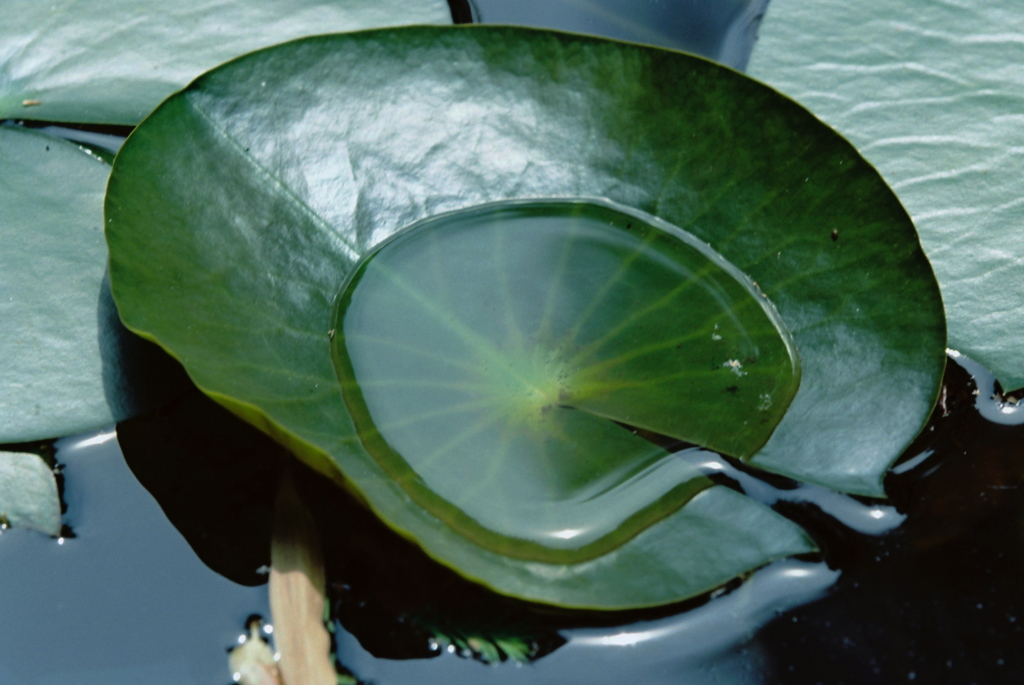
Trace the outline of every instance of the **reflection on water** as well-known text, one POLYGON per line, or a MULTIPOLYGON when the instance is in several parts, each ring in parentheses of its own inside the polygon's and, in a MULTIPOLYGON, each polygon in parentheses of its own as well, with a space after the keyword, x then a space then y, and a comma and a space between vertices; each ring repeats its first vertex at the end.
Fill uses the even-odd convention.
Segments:
POLYGON ((658 45, 693 52, 741 70, 745 68, 768 0, 579 0, 471 0, 476 20, 483 23, 523 25, 595 34, 625 40, 658 45))
POLYGON ((961 367, 971 375, 976 384, 975 407, 982 417, 994 423, 1008 426, 1019 425, 1024 425, 1024 403, 1019 396, 1011 397, 1006 397, 997 392, 995 379, 981 364, 955 351, 950 350, 948 355, 961 367))
POLYGON ((782 502, 815 506, 837 522, 858 532, 870 535, 881 535, 898 527, 907 518, 891 505, 875 502, 865 503, 852 496, 835 492, 819 486, 793 482, 782 488, 760 479, 758 475, 712 453, 695 448, 680 453, 680 457, 692 462, 709 475, 717 475, 737 485, 740 490, 755 500, 770 506, 782 502))
POLYGON ((564 629, 567 644, 533 664, 488 666, 447 653, 429 662, 375 659, 347 632, 339 636, 339 653, 343 661, 364 681, 386 683, 471 683, 482 685, 521 683, 557 685, 638 682, 649 685, 686 683, 692 685, 708 682, 763 682, 750 679, 757 672, 747 669, 754 661, 748 646, 757 629, 787 609, 818 597, 840 575, 823 564, 789 560, 761 569, 738 588, 688 612, 618 626, 564 629), (718 679, 731 672, 730 680, 710 680, 711 672, 718 679))

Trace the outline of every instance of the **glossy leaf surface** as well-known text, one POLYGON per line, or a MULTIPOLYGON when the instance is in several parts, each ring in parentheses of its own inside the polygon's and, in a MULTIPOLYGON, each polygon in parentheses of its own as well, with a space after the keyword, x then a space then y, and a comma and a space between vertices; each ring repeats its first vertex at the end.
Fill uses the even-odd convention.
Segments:
POLYGON ((161 106, 129 139, 116 162, 105 205, 113 287, 122 316, 133 329, 160 342, 184 363, 202 390, 278 439, 318 470, 347 481, 389 526, 416 540, 430 555, 501 592, 566 605, 610 608, 664 603, 697 593, 769 560, 812 548, 803 533, 767 509, 723 488, 711 488, 605 557, 568 566, 527 562, 493 554, 466 540, 412 502, 362 447, 345 408, 331 362, 329 336, 332 300, 349 270, 380 242, 419 219, 492 201, 539 197, 604 198, 666 220, 696 236, 757 282, 794 336, 802 367, 801 387, 782 421, 752 463, 844 490, 880 495, 884 470, 917 432, 933 404, 945 358, 944 322, 936 285, 907 216, 879 177, 846 142, 790 101, 729 69, 680 53, 541 31, 477 26, 446 29, 421 27, 305 39, 248 56, 208 74, 161 106))
POLYGON ((183 387, 183 373, 160 350, 128 333, 118 320, 105 277, 107 252, 102 230, 102 198, 110 166, 74 144, 14 127, 1 127, 0 136, 0 274, 0 442, 22 442, 68 435, 104 426, 155 405, 183 387))
POLYGON ((249 0, 245 2, 193 1, 178 4, 127 0, 86 0, 79 2, 38 3, 33 0, 5 0, 0 28, 0 120, 10 118, 91 123, 135 125, 162 100, 206 70, 246 52, 305 35, 407 24, 452 22, 448 4, 442 0, 288 0, 249 0))
POLYGON ((800 0, 773 0, 750 66, 751 74, 794 96, 856 144, 894 188, 914 220, 941 287, 949 322, 949 346, 991 368, 1006 391, 1024 387, 1024 297, 1020 296, 1024 275, 1024 207, 1019 182, 1024 173, 1021 130, 1024 105, 1024 50, 1024 17, 1017 2, 895 4, 879 0, 852 3, 834 0, 814 4, 813 12, 800 0))
POLYGON ((551 562, 579 561, 605 554, 711 485, 697 468, 636 435, 635 427, 738 456, 750 456, 767 440, 797 388, 799 377, 795 348, 778 316, 747 278, 698 241, 675 227, 603 204, 562 201, 489 205, 422 221, 371 252, 354 273, 335 306, 333 353, 344 397, 364 447, 414 501, 478 544, 505 555, 551 562))

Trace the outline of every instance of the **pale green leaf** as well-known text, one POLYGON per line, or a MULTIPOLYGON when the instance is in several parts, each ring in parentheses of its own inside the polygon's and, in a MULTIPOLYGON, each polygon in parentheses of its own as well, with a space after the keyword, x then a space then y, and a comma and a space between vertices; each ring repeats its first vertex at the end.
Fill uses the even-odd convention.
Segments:
POLYGON ((61 508, 56 481, 52 468, 37 454, 6 452, 0 452, 0 520, 10 527, 36 530, 55 537, 61 533, 61 508))
POLYGON ((850 139, 887 179, 912 216, 940 284, 949 324, 949 346, 991 368, 1006 391, 1024 386, 1024 295, 1024 199, 1021 192, 1024 164, 1024 13, 1016 0, 981 2, 908 2, 825 0, 809 3, 798 0, 773 0, 750 64, 749 73, 791 95, 850 139))
POLYGON ((105 276, 107 255, 102 229, 102 201, 110 167, 99 158, 66 141, 9 126, 0 129, 0 297, 0 442, 19 442, 64 436, 104 426, 155 405, 185 387, 180 369, 158 349, 128 333, 118 320, 105 276))
POLYGON ((209 68, 252 50, 306 35, 404 24, 452 22, 448 4, 443 0, 247 0, 236 2, 197 0, 175 3, 132 0, 58 0, 50 3, 33 0, 5 0, 0 28, 0 118, 135 125, 163 99, 209 68))

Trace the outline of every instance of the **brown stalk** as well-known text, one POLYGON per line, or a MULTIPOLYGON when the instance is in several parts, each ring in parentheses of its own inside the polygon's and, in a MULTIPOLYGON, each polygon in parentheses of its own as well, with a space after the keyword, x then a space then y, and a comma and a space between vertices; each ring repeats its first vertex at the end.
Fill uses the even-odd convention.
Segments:
POLYGON ((320 538, 312 515, 299 498, 290 470, 286 468, 284 478, 276 499, 274 525, 271 550, 271 569, 269 583, 270 604, 273 618, 275 641, 280 657, 279 665, 284 685, 335 685, 337 677, 331 660, 329 635, 323 621, 325 601, 325 572, 320 538))

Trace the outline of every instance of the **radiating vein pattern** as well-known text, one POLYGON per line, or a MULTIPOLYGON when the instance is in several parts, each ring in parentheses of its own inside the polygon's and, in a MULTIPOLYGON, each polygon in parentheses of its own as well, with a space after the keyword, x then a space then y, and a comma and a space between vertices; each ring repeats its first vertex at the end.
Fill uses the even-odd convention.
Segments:
POLYGON ((681 506, 710 483, 693 468, 630 429, 643 429, 739 457, 751 456, 768 438, 797 390, 800 371, 792 338, 772 307, 743 274, 694 237, 655 218, 604 201, 560 200, 494 203, 435 217, 406 229, 365 257, 342 289, 335 304, 333 354, 344 398, 364 446, 411 498, 461 534, 494 551, 519 558, 565 563, 601 556, 681 506))

